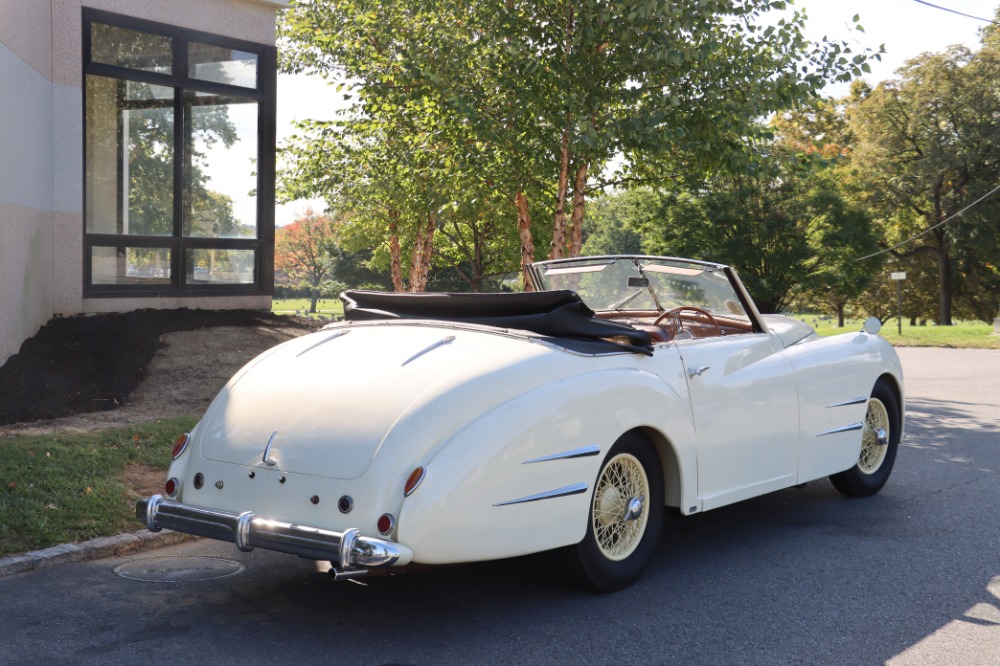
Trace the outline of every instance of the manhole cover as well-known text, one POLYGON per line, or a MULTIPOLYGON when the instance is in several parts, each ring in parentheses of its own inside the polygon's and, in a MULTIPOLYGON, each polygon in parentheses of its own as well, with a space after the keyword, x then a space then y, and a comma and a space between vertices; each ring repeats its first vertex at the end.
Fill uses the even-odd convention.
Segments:
POLYGON ((220 578, 236 574, 244 570, 244 566, 238 562, 221 558, 205 557, 164 557, 127 562, 113 569, 116 574, 127 579, 149 582, 161 582, 174 583, 199 581, 220 578))

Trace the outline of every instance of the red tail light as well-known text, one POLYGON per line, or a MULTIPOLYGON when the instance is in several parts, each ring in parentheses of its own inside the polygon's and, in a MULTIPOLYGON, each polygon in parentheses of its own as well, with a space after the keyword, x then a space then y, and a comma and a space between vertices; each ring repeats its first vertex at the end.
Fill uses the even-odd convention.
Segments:
POLYGON ((176 460, 178 458, 184 453, 190 440, 189 434, 185 433, 178 438, 175 443, 172 452, 172 459, 176 460))
POLYGON ((386 513, 379 517, 377 524, 377 528, 380 533, 385 536, 389 535, 393 530, 395 526, 395 519, 393 515, 386 513))

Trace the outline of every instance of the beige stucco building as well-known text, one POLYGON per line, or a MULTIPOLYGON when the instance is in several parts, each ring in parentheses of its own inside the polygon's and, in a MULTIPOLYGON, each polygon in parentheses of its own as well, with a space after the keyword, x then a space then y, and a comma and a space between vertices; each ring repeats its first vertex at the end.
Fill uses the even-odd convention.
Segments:
POLYGON ((275 55, 276 14, 288 2, 269 0, 0 0, 0 365, 53 315, 123 311, 139 308, 268 308, 273 284, 275 55))

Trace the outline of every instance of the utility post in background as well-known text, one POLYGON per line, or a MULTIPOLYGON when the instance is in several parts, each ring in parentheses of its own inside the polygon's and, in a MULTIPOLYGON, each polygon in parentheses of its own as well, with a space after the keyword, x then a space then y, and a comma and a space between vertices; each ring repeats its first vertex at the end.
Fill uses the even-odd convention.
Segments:
POLYGON ((897 286, 897 302, 898 324, 898 332, 901 337, 901 289, 902 281, 906 279, 906 272, 891 272, 890 276, 892 280, 896 282, 897 286))

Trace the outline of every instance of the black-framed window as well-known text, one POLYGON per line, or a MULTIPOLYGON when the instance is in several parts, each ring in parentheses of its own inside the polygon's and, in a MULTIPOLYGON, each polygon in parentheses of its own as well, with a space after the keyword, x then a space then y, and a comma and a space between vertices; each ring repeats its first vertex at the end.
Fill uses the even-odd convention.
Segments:
POLYGON ((199 295, 271 294, 273 280, 276 51, 273 47, 84 8, 83 17, 84 109, 84 231, 83 296, 199 295))

